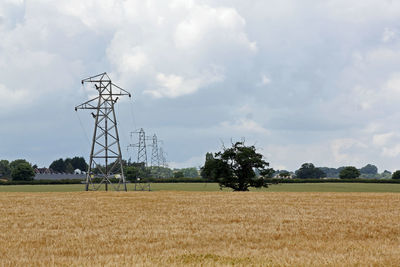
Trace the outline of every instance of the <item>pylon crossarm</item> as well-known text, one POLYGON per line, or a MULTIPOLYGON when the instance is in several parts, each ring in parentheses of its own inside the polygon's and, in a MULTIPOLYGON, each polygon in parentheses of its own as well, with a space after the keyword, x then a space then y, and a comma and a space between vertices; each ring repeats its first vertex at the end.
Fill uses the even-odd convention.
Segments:
POLYGON ((99 97, 96 97, 83 103, 75 107, 75 111, 77 111, 79 109, 97 109, 97 106, 92 105, 91 102, 92 102, 99 99, 99 97))
POLYGON ((112 85, 113 86, 117 88, 123 92, 125 93, 121 93, 121 92, 118 94, 113 93, 112 95, 122 95, 120 96, 124 95, 128 95, 130 98, 131 96, 130 92, 129 92, 122 88, 118 86, 113 83, 111 83, 112 85))
POLYGON ((105 71, 104 73, 103 73, 96 75, 92 76, 82 80, 81 83, 84 84, 86 82, 98 82, 96 83, 101 82, 110 81, 110 79, 105 71), (102 79, 106 76, 108 79, 109 80, 102 79))

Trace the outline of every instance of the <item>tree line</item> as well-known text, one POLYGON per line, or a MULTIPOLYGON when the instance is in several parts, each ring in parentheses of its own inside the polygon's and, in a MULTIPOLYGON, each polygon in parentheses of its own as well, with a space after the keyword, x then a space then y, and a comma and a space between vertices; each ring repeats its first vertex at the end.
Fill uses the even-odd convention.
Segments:
MULTIPOLYGON (((321 167, 316 167, 311 163, 303 163, 300 168, 294 172, 290 172, 286 170, 273 170, 254 146, 247 146, 242 142, 232 143, 232 147, 226 148, 219 152, 206 154, 204 166, 200 168, 200 173, 196 167, 177 169, 171 169, 167 167, 146 166, 142 163, 129 162, 122 160, 125 176, 130 181, 153 178, 196 178, 201 177, 208 181, 213 181, 219 183, 220 187, 229 187, 236 191, 247 191, 249 187, 268 187, 272 178, 321 179, 326 177, 347 179, 368 178, 400 179, 400 171, 395 171, 393 174, 386 170, 379 175, 378 169, 375 165, 369 164, 359 169, 353 166, 346 166, 337 168, 321 167)), ((0 160, 0 178, 5 179, 10 178, 14 180, 32 180, 35 175, 34 171, 37 167, 22 159, 18 159, 11 162, 7 160, 0 160)), ((67 173, 73 173, 76 169, 86 173, 88 165, 83 157, 72 157, 74 158, 57 159, 50 164, 49 169, 54 172, 67 173)), ((105 167, 100 165, 92 172, 96 174, 104 173, 105 167)))
MULTIPOLYGON (((53 161, 48 167, 39 168, 36 164, 33 165, 24 159, 18 159, 11 162, 7 160, 0 160, 0 178, 3 179, 21 180, 30 181, 34 179, 35 175, 35 170, 39 172, 62 173, 67 173, 71 174, 78 170, 83 173, 87 172, 88 168, 88 165, 84 158, 78 156, 71 158, 60 158, 53 161)), ((143 163, 127 162, 126 160, 122 160, 125 177, 130 181, 135 181, 139 179, 160 178, 200 178, 199 170, 195 167, 177 169, 173 169, 166 167, 157 167, 153 166, 149 167, 143 163)), ((95 174, 100 174, 105 172, 105 166, 100 165, 92 171, 95 174)), ((120 169, 115 171, 120 172, 120 169)))
POLYGON ((272 177, 283 178, 314 179, 320 179, 325 177, 346 179, 369 178, 373 178, 400 179, 400 170, 396 171, 392 174, 385 170, 382 174, 378 174, 378 169, 375 165, 369 164, 359 169, 353 166, 346 166, 338 168, 332 168, 324 167, 320 168, 316 167, 311 163, 303 163, 300 168, 293 173, 285 170, 276 171, 269 167, 269 163, 265 161, 260 153, 257 153, 254 146, 247 146, 242 142, 232 143, 232 147, 228 148, 223 147, 222 151, 215 153, 207 153, 204 166, 201 169, 201 176, 206 179, 218 182, 221 188, 226 187, 231 188, 235 191, 248 191, 250 187, 260 188, 261 187, 268 187, 272 177))
POLYGON ((25 160, 23 159, 18 159, 11 162, 7 160, 0 160, 0 177, 5 178, 11 178, 14 180, 32 180, 35 175, 34 170, 31 164, 25 160))
POLYGON ((285 170, 279 170, 276 172, 276 176, 283 178, 313 179, 328 178, 355 179, 353 178, 379 179, 389 179, 393 177, 392 173, 386 170, 382 173, 378 173, 378 169, 375 165, 369 164, 359 169, 353 166, 345 166, 337 168, 321 167, 316 167, 311 163, 303 163, 300 168, 293 173, 289 172, 285 170))

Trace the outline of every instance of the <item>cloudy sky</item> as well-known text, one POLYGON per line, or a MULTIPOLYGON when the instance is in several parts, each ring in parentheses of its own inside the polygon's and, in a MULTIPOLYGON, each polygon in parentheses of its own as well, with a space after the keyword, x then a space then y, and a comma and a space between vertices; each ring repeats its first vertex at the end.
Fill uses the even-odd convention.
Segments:
POLYGON ((48 166, 54 159, 80 155, 88 157, 93 120, 86 110, 75 112, 74 107, 88 99, 95 92, 93 88, 80 86, 80 79, 106 71, 115 83, 133 93, 132 99, 121 100, 116 108, 124 158, 132 154, 125 147, 136 140, 130 140, 130 132, 142 127, 149 136, 155 133, 163 140, 170 167, 201 166, 206 152, 219 150, 222 144, 245 138, 247 144, 255 144, 275 169, 296 170, 303 162, 312 162, 316 165, 336 167, 347 165, 363 166, 368 163, 377 164, 379 171, 400 169, 400 1, 380 0, 303 0, 216 0, 139 1, 96 0, 36 1, 2 0, 0 4, 0 159, 24 158, 41 166, 48 166))

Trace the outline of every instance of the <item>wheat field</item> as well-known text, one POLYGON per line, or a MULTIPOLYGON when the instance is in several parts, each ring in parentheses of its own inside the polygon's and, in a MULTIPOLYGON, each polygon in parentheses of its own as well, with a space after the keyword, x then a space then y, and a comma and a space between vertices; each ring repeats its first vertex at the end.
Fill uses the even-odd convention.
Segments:
POLYGON ((393 266, 400 266, 400 194, 386 193, 336 193, 214 192, 83 192, 59 193, 0 193, 0 266, 133 266, 228 266, 393 266))

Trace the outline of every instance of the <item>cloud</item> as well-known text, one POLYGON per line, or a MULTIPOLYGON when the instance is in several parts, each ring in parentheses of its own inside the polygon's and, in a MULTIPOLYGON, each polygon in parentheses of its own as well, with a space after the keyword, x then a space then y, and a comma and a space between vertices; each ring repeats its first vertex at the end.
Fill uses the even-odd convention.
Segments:
POLYGON ((28 103, 30 100, 31 102, 31 97, 32 97, 27 90, 20 89, 16 90, 12 90, 7 88, 2 84, 0 84, 0 98, 3 99, 2 108, 9 109, 9 108, 22 107, 28 103))
POLYGON ((400 145, 398 144, 397 144, 394 146, 389 148, 385 147, 383 148, 382 155, 384 156, 393 158, 398 156, 400 153, 400 145))
POLYGON ((224 121, 219 125, 219 128, 223 129, 223 131, 229 132, 229 133, 238 135, 239 134, 254 134, 252 133, 259 134, 268 135, 270 132, 254 120, 242 118, 235 121, 234 122, 224 121))
POLYGON ((394 29, 385 28, 383 33, 382 36, 382 41, 385 43, 389 42, 395 39, 397 35, 397 34, 394 29))
POLYGON ((357 149, 364 149, 369 147, 366 144, 359 140, 352 138, 344 138, 342 139, 337 139, 333 140, 331 144, 331 148, 335 161, 339 164, 351 165, 352 164, 357 165, 361 163, 362 161, 360 157, 357 157, 353 151, 357 149))
POLYGON ((395 136, 395 133, 391 132, 388 133, 378 134, 373 135, 373 141, 372 139, 373 144, 379 146, 383 146, 387 144, 389 140, 395 136))
POLYGON ((215 82, 223 81, 223 77, 219 74, 215 73, 214 74, 206 73, 201 76, 193 78, 188 79, 181 76, 172 74, 168 75, 162 73, 158 73, 156 78, 159 88, 154 90, 147 90, 143 92, 158 98, 164 97, 173 98, 194 93, 200 88, 215 82))
MULTIPOLYGON (((121 130, 121 143, 129 143, 129 129, 141 127, 157 133, 165 141, 170 160, 179 164, 219 146, 219 139, 242 138, 260 145, 272 163, 292 170, 309 160, 328 166, 375 163, 387 169, 394 169, 399 164, 396 160, 400 115, 398 108, 400 81, 400 45, 398 19, 400 15, 400 1, 353 1, 351 5, 343 0, 315 3, 300 3, 294 0, 272 1, 215 1, 208 0, 144 1, 77 0, 65 1, 1 1, 0 6, 0 82, 0 95, 9 100, 0 110, 2 119, 8 130, 0 147, 3 157, 15 157, 16 150, 42 165, 48 164, 57 156, 74 155, 85 146, 75 129, 79 127, 72 112, 74 106, 86 100, 90 91, 81 90, 80 80, 88 76, 107 71, 115 83, 134 93, 133 112, 124 100, 120 102, 119 121, 122 129, 126 122, 125 133, 121 130), (27 144, 34 144, 35 150, 19 141, 26 140, 27 144), (20 131, 26 125, 32 125, 28 131, 20 131)), ((91 118, 82 116, 86 127, 93 127, 91 118)))
POLYGON ((246 23, 244 18, 240 16, 235 8, 215 8, 205 5, 192 5, 186 6, 187 16, 178 24, 175 33, 174 38, 176 46, 180 48, 189 49, 198 48, 205 49, 214 43, 237 43, 246 47, 252 51, 256 51, 257 49, 256 43, 249 41, 244 31, 246 23))
POLYGON ((188 159, 182 162, 175 162, 173 161, 169 162, 169 167, 172 168, 179 168, 196 167, 200 167, 204 165, 205 157, 205 155, 198 155, 200 156, 195 156, 188 159))

